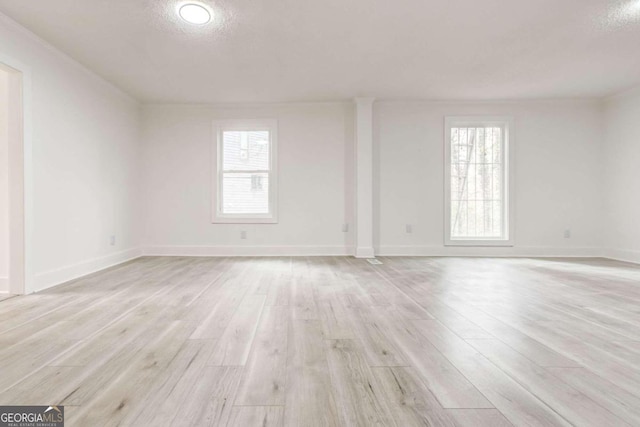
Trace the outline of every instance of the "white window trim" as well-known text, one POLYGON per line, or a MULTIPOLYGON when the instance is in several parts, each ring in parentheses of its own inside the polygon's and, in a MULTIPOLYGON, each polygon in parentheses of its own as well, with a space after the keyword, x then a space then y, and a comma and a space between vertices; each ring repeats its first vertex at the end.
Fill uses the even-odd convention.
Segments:
POLYGON ((278 222, 278 187, 277 180, 278 176, 277 161, 277 120, 271 119, 253 119, 249 120, 226 120, 213 122, 212 161, 212 180, 211 195, 212 223, 233 224, 273 224, 278 222), (222 135, 224 131, 257 131, 259 130, 268 130, 270 135, 269 148, 270 160, 269 179, 269 214, 223 214, 221 210, 222 180, 220 179, 222 172, 222 157, 221 153, 222 145, 222 135))
POLYGON ((515 179, 515 149, 514 122, 512 117, 494 116, 446 116, 445 120, 444 143, 444 192, 445 196, 444 203, 445 208, 444 217, 445 221, 444 234, 444 246, 488 246, 509 247, 515 245, 514 233, 515 229, 515 201, 514 197, 515 179), (471 239, 451 239, 451 144, 450 140, 452 128, 462 126, 486 126, 488 125, 499 125, 505 127, 504 140, 503 161, 506 160, 504 173, 505 185, 504 195, 505 199, 504 208, 505 227, 506 239, 489 239, 485 238, 471 239))

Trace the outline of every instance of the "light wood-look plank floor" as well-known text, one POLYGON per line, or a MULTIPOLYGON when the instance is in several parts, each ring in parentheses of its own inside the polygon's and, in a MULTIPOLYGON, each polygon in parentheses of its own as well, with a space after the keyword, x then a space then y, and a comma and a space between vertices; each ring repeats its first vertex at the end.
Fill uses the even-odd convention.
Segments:
POLYGON ((0 405, 64 404, 68 426, 441 426, 640 426, 640 267, 607 260, 441 258, 382 258, 382 266, 347 257, 216 258, 145 257, 34 295, 10 298, 0 302, 0 405))

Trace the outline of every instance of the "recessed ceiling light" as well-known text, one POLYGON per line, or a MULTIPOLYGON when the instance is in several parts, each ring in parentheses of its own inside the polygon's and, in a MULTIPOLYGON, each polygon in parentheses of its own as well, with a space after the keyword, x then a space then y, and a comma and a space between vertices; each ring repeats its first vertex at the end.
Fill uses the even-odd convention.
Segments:
POLYGON ((188 3, 190 4, 185 4, 179 8, 179 14, 181 18, 188 22, 192 24, 201 25, 208 23, 211 19, 211 15, 209 11, 203 5, 192 3, 188 3))
POLYGON ((607 25, 613 28, 625 25, 633 21, 640 20, 640 0, 628 0, 609 10, 607 25))

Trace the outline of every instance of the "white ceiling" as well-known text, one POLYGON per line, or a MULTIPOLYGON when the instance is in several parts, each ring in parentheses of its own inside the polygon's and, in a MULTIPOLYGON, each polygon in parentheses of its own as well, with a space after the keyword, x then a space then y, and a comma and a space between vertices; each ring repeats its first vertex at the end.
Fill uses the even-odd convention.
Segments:
POLYGON ((640 83, 640 0, 207 0, 216 15, 215 21, 204 27, 191 26, 178 19, 175 8, 182 2, 173 0, 60 0, 32 1, 0 0, 1 11, 144 102, 260 102, 333 100, 372 95, 379 98, 494 99, 578 97, 602 97, 640 83))

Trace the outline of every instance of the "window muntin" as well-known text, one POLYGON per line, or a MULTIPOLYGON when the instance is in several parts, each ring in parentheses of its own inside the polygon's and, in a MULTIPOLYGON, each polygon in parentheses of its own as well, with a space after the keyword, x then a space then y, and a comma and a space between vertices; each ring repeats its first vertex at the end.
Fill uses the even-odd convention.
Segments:
POLYGON ((509 213, 509 122, 505 120, 475 121, 447 119, 446 147, 447 175, 446 201, 447 211, 446 243, 451 245, 462 244, 482 244, 505 245, 511 244, 509 213))
POLYGON ((218 123, 216 134, 217 172, 215 178, 216 190, 213 222, 271 223, 276 221, 275 190, 275 173, 274 175, 276 131, 275 123, 268 121, 242 121, 235 123, 218 123))

